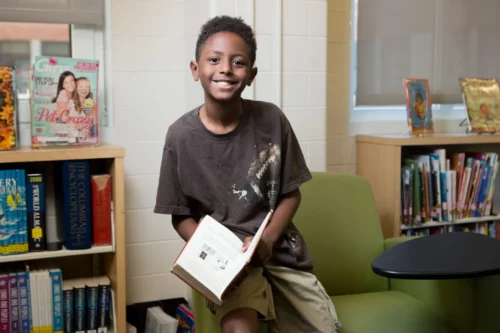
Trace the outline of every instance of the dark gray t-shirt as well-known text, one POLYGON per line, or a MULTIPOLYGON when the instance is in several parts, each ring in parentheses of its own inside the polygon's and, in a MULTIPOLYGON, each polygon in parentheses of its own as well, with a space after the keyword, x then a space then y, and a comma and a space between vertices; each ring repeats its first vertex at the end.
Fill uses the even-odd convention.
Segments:
MULTIPOLYGON (((241 239, 255 234, 270 209, 275 209, 281 195, 291 192, 311 178, 298 142, 288 120, 278 107, 270 103, 242 99, 243 111, 241 121, 233 131, 220 135, 212 133, 204 126, 199 117, 200 106, 185 114, 171 125, 167 133, 162 160, 155 208, 154 213, 181 215, 190 215, 197 221, 205 215, 210 215, 233 232, 241 239)), ((292 221, 278 242, 273 254, 272 263, 292 268, 311 271, 312 264, 306 245, 292 221)))

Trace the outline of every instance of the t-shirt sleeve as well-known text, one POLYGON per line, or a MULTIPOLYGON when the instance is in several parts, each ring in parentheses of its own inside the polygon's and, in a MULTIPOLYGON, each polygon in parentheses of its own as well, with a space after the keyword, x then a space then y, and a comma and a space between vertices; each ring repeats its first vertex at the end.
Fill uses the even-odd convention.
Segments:
POLYGON ((308 168, 297 138, 288 120, 283 115, 283 129, 282 152, 281 190, 279 194, 283 195, 297 189, 304 183, 310 180, 312 176, 308 168))
POLYGON ((166 142, 163 150, 163 154, 161 163, 159 179, 157 191, 156 202, 154 209, 154 213, 178 215, 191 215, 191 210, 188 205, 189 201, 184 195, 178 173, 179 166, 178 163, 178 159, 174 148, 171 144, 171 133, 167 133, 166 142))

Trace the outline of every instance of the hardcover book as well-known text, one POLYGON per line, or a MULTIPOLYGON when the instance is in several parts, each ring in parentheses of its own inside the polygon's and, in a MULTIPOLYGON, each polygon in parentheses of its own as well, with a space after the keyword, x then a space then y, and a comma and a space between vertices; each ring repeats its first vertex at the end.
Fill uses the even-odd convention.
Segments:
POLYGON ((270 211, 259 228, 246 251, 242 251, 243 242, 232 232, 216 220, 209 216, 204 217, 199 223, 194 233, 187 243, 174 263, 171 271, 186 283, 216 305, 221 305, 225 295, 235 280, 252 258, 263 232, 272 216, 272 211, 270 211))
POLYGON ((432 112, 432 106, 430 94, 429 84, 427 79, 413 78, 404 78, 404 84, 406 100, 407 116, 408 127, 411 134, 415 135, 432 133, 434 132, 432 112))

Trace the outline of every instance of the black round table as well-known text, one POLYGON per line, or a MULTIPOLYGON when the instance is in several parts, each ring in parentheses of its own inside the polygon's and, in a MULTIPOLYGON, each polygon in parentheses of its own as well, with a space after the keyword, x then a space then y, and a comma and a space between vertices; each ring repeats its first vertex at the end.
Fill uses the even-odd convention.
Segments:
POLYGON ((424 280, 472 278, 500 274, 500 241, 485 235, 471 232, 452 232, 421 237, 402 242, 380 254, 372 263, 372 270, 377 274, 388 278, 424 280))

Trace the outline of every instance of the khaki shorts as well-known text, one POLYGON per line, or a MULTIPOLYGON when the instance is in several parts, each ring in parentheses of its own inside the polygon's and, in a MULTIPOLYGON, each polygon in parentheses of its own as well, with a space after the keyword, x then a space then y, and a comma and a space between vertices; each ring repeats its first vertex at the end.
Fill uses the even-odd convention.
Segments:
POLYGON ((224 300, 224 304, 219 307, 211 306, 219 321, 228 313, 239 308, 251 308, 257 311, 261 320, 268 323, 268 333, 292 333, 296 332, 321 333, 339 333, 340 325, 333 303, 322 285, 317 279, 315 275, 310 273, 279 266, 267 265, 263 268, 250 268, 247 275, 238 288, 228 293, 224 300))

